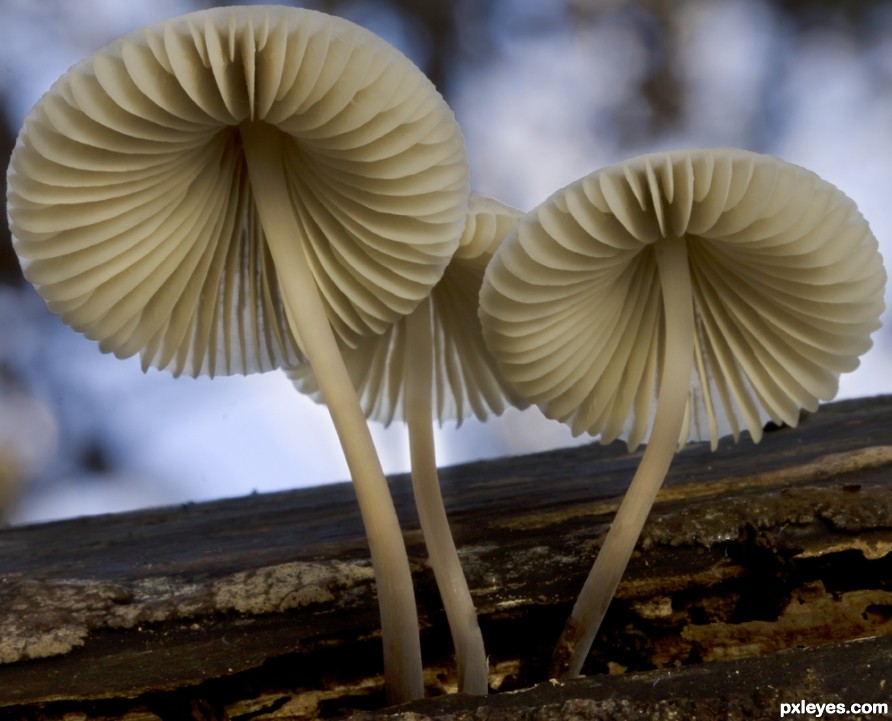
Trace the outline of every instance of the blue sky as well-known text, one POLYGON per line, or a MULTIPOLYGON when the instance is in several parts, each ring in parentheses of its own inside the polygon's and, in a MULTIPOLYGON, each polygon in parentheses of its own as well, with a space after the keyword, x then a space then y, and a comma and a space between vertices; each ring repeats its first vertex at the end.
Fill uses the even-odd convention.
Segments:
MULTIPOLYGON (((891 257, 892 121, 892 10, 877 14, 871 30, 858 40, 830 18, 806 34, 795 34, 769 3, 747 0, 680 1, 674 21, 680 43, 673 68, 684 96, 675 126, 646 137, 628 132, 648 118, 638 90, 655 63, 647 16, 633 3, 613 3, 618 10, 587 24, 572 23, 560 3, 493 2, 492 27, 464 39, 487 42, 486 52, 464 52, 450 79, 450 98, 466 135, 475 188, 526 210, 559 188, 601 166, 652 150, 698 146, 740 146, 774 154, 818 172, 853 197, 871 224, 886 258, 891 257)), ((30 390, 15 395, 0 413, 0 442, 14 445, 31 480, 13 519, 25 521, 227 496, 343 480, 349 476, 325 410, 297 394, 282 374, 209 380, 173 379, 160 372, 141 373, 138 361, 111 358, 49 315, 32 290, 0 290, 0 360, 28 373, 30 390), (112 468, 88 475, 70 460, 98 435, 112 468), (25 418, 34 432, 20 433, 25 418)), ((3 0, 0 11, 0 85, 13 128, 56 78, 78 59, 126 31, 192 9, 178 0, 3 0)), ((484 424, 470 421, 457 430, 450 423, 437 434, 443 464, 565 445, 573 441, 564 428, 528 410, 484 424)), ((890 330, 883 328, 858 371, 842 378, 839 398, 892 392, 890 330)), ((350 17, 380 33, 421 63, 425 59, 424 43, 384 2, 353 3, 350 17)), ((373 430, 387 471, 406 470, 409 462, 403 427, 373 430)))

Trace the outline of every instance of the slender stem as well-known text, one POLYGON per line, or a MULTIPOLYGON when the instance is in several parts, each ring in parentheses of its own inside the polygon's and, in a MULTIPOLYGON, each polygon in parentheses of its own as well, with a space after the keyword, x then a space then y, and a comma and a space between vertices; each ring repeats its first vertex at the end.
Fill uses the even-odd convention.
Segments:
POLYGON ((460 692, 484 696, 488 691, 488 665, 482 637, 473 603, 448 523, 437 471, 432 424, 433 349, 430 299, 424 301, 407 319, 407 336, 412 340, 411 361, 408 365, 406 392, 406 408, 410 445, 412 484, 422 531, 455 646, 460 692))
POLYGON ((570 678, 578 676, 597 632, 631 556, 645 522, 677 448, 690 387, 694 337, 693 303, 685 239, 665 238, 657 242, 655 249, 662 292, 665 335, 665 349, 653 431, 642 459, 573 609, 555 651, 550 671, 553 677, 570 678))
POLYGON ((329 410, 349 468, 367 536, 377 585, 383 642, 385 683, 389 701, 398 703, 423 697, 423 685, 418 621, 408 557, 392 498, 353 386, 344 364, 304 251, 299 241, 303 233, 288 191, 282 163, 282 143, 279 131, 259 123, 245 123, 240 129, 253 195, 269 249, 274 259, 290 322, 314 373, 329 410))

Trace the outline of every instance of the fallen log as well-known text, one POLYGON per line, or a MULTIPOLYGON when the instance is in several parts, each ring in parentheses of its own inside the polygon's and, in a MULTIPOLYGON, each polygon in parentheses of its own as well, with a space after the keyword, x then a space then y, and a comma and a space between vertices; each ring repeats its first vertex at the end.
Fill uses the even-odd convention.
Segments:
POLYGON ((450 639, 415 517, 406 476, 391 481, 417 583, 428 698, 401 709, 385 709, 373 577, 352 489, 346 484, 0 530, 0 719, 146 719, 414 719, 532 719, 719 718, 778 718, 780 704, 890 702, 892 631, 892 396, 834 403, 803 419, 798 428, 776 428, 759 443, 723 441, 715 453, 698 443, 679 453, 584 670, 587 678, 561 684, 548 682, 545 672, 554 642, 640 456, 619 444, 590 446, 464 465, 443 470, 444 494, 490 656, 492 694, 485 699, 456 696, 450 639))

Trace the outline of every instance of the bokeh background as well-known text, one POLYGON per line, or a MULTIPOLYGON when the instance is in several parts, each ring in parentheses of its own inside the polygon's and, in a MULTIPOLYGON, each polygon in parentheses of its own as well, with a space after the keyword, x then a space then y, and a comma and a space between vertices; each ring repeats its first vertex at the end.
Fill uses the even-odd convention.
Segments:
MULTIPOLYGON (((431 77, 454 108, 466 135, 475 189, 527 210, 561 187, 599 167, 648 151, 695 146, 734 146, 770 153, 814 170, 853 197, 872 226, 887 260, 892 253, 892 3, 867 0, 627 0, 335 0, 295 4, 339 14, 370 28, 404 51, 431 77)), ((155 370, 143 375, 136 359, 117 361, 57 321, 21 277, 4 223, 0 246, 0 515, 15 523, 246 494, 344 480, 348 474, 326 412, 296 393, 281 373, 210 380, 175 379, 155 370)), ((186 0, 0 0, 0 144, 7 159, 24 116, 50 84, 74 62, 123 33, 162 19, 219 3, 186 0)), ((446 424, 438 433, 440 461, 446 464, 583 442, 533 411, 511 413, 487 423, 446 424)), ((840 398, 892 392, 892 340, 887 320, 858 371, 842 378, 840 398)), ((373 430, 388 472, 409 467, 403 427, 373 430)))

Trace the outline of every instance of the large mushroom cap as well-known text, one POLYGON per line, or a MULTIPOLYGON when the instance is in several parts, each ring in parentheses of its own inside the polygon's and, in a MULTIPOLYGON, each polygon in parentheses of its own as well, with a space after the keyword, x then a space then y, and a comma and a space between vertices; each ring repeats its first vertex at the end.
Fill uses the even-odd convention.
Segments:
MULTIPOLYGON (((433 364, 432 408, 438 421, 455 420, 459 422, 472 415, 483 421, 491 412, 499 416, 508 405, 524 408, 528 403, 505 381, 484 344, 477 313, 479 292, 486 266, 498 245, 514 226, 522 212, 494 199, 472 192, 468 217, 458 250, 431 294, 431 317, 433 336, 433 364)), ((405 421, 405 395, 408 364, 412 362, 413 341, 408 335, 408 323, 402 318, 382 335, 362 339, 356 349, 344 352, 345 362, 367 418, 388 424, 395 420, 405 421)), ((299 390, 319 402, 323 401, 308 363, 286 371, 299 390)))
POLYGON ((373 34, 345 20, 308 10, 271 6, 217 8, 187 15, 127 35, 74 66, 32 109, 19 136, 8 173, 8 210, 15 246, 27 278, 61 319, 121 358, 140 352, 144 365, 195 375, 245 373, 296 363, 303 359, 300 344, 287 327, 279 283, 254 204, 238 128, 241 123, 260 123, 281 142, 289 189, 303 232, 293 240, 305 249, 335 332, 348 347, 368 333, 379 333, 425 298, 456 249, 467 209, 468 169, 461 135, 450 109, 425 76, 400 53, 373 34))
POLYGON ((800 409, 811 409, 836 395, 839 374, 857 368, 859 356, 871 346, 870 333, 879 327, 886 275, 872 233, 851 199, 812 172, 762 154, 721 148, 652 154, 599 170, 561 190, 523 218, 495 254, 481 291, 481 315, 486 339, 505 376, 548 416, 569 423, 574 433, 600 434, 603 443, 624 436, 632 448, 649 436, 665 343, 657 265, 653 246, 661 237, 686 239, 694 303, 695 332, 694 367, 686 419, 680 440, 716 438, 746 428, 757 441, 765 419, 796 425, 800 409))

